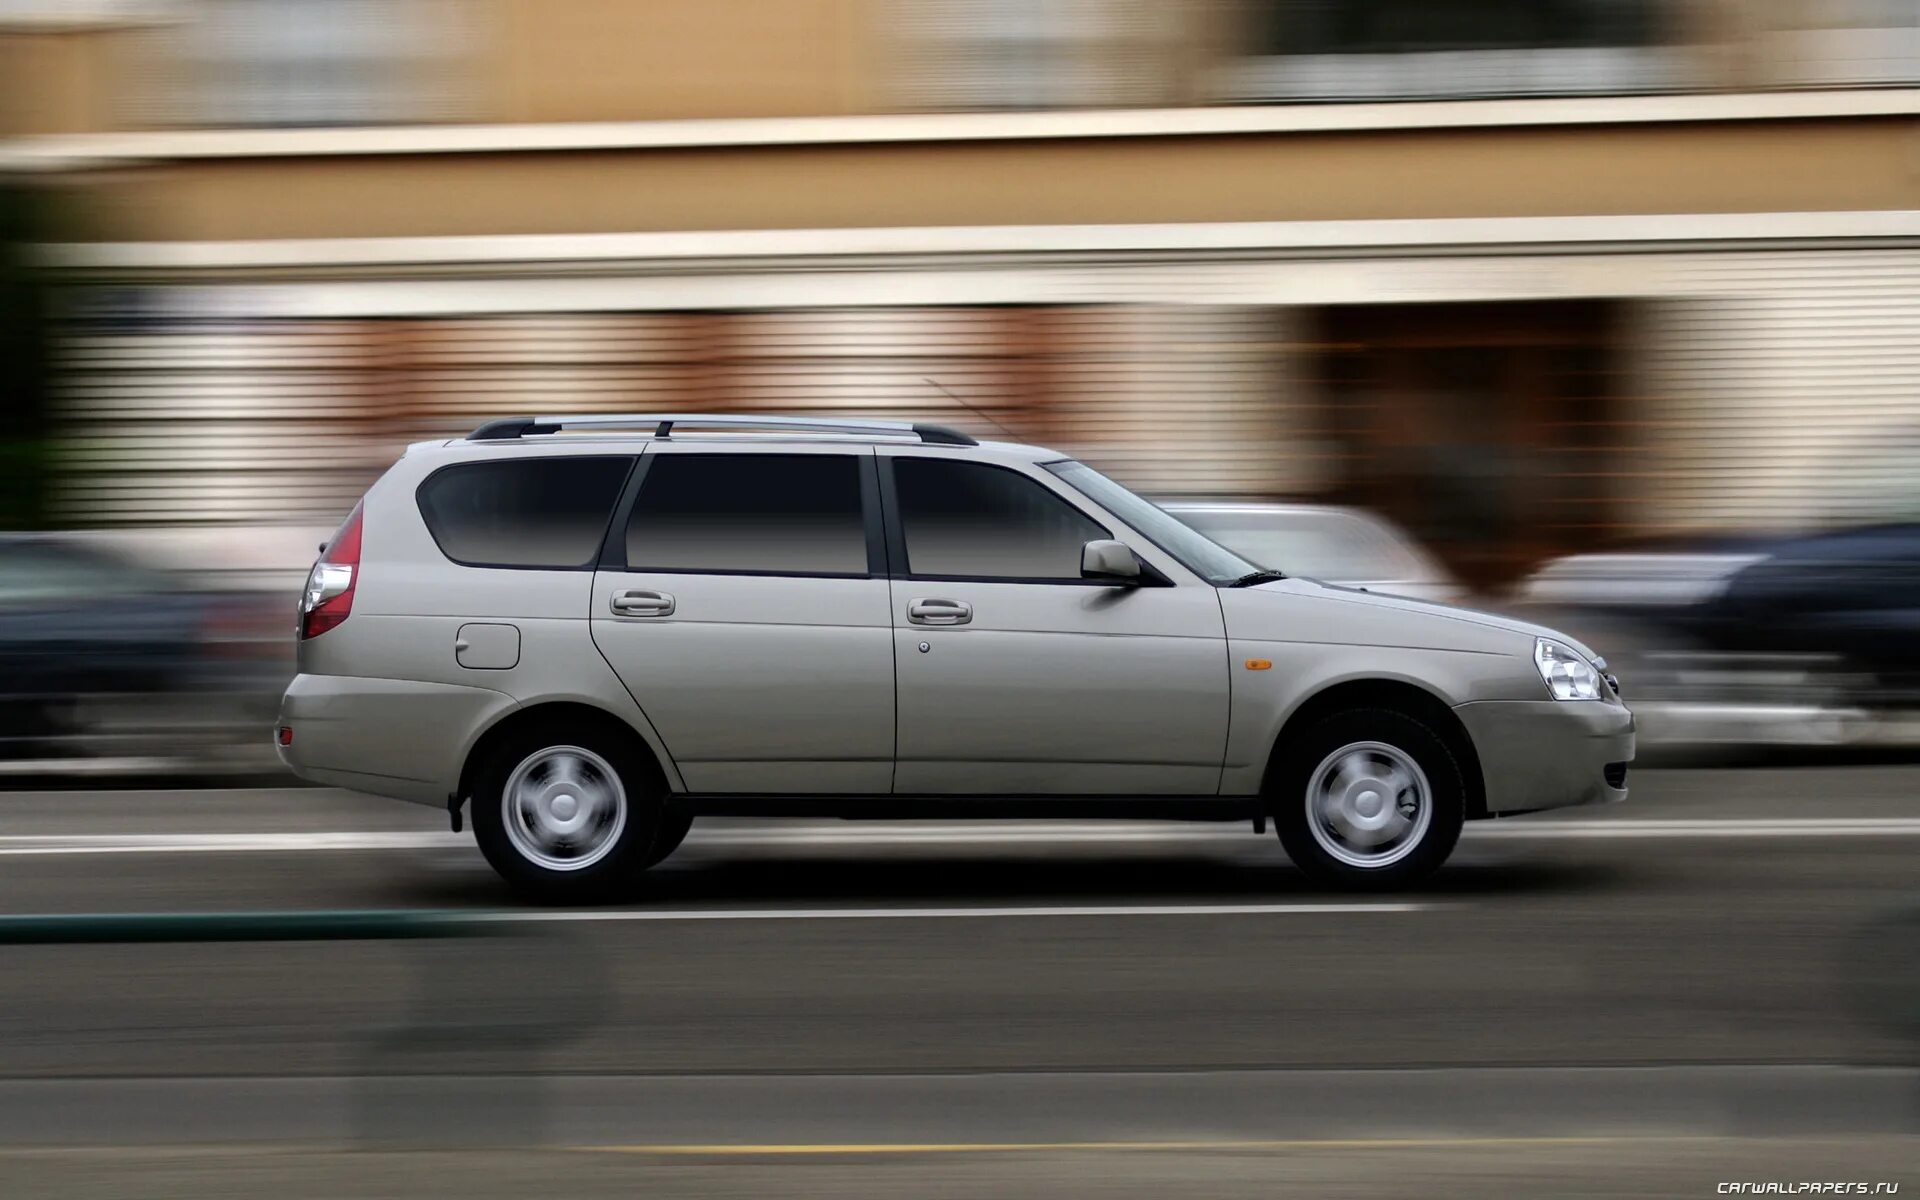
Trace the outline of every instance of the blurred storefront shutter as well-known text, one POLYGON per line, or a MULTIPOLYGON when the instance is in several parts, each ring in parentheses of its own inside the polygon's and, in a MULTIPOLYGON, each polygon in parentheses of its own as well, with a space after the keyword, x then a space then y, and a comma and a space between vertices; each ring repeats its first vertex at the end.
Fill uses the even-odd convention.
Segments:
POLYGON ((1821 519, 1873 519, 1874 509, 1903 505, 1911 514, 1920 480, 1920 453, 1900 465, 1894 447, 1920 436, 1920 252, 1910 249, 1691 255, 1677 265, 1675 283, 1687 296, 1647 302, 1640 321, 1648 453, 1640 508, 1647 530, 1794 526, 1821 519))
POLYGON ((435 437, 461 437, 487 419, 512 415, 693 410, 713 404, 710 363, 723 336, 724 316, 693 314, 571 314, 465 317, 391 322, 387 382, 396 443, 435 437))
POLYGON ((343 513, 383 465, 371 448, 382 443, 371 323, 359 321, 276 321, 251 324, 171 324, 92 327, 65 338, 61 353, 59 514, 65 522, 90 525, 169 524, 212 521, 294 522, 343 513))
POLYGON ((1162 493, 1263 494, 1313 486, 1312 449, 1298 426, 1298 392, 1281 378, 1287 312, 1268 308, 1092 305, 792 309, 769 312, 579 314, 245 323, 77 334, 70 339, 62 422, 69 438, 62 517, 81 524, 307 523, 331 521, 411 441, 462 435, 492 416, 564 412, 732 411, 811 412, 934 421, 990 437, 1025 439, 1082 455, 1136 486, 1162 493))
POLYGON ((986 436, 998 436, 993 423, 1019 422, 1019 413, 1047 403, 1019 368, 1013 334, 1025 309, 994 308, 906 307, 886 309, 803 309, 737 314, 728 319, 727 338, 710 363, 725 407, 764 412, 803 411, 874 417, 902 417, 950 424, 986 436))
POLYGON ((1068 348, 1058 369, 1057 442, 1129 485, 1149 493, 1193 495, 1269 495, 1313 487, 1315 446, 1308 427, 1309 407, 1293 373, 1290 345, 1298 340, 1299 317, 1295 310, 1252 306, 1170 305, 1109 306, 1067 309, 1061 343, 1068 348))

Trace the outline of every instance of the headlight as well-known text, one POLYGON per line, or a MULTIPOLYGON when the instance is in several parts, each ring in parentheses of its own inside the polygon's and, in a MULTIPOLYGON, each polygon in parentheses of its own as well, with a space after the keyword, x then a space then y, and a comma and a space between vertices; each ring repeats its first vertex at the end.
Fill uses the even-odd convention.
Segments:
POLYGON ((1535 661, 1543 680, 1556 700, 1598 700, 1602 698, 1601 684, 1598 671, 1580 654, 1564 644, 1540 637, 1536 642, 1535 661))

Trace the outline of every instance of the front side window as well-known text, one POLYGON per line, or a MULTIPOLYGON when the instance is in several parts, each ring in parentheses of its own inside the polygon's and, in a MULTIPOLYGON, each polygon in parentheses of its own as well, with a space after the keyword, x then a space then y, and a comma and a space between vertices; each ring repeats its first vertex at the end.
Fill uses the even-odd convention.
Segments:
POLYGON ((1082 463, 1070 459, 1042 464, 1044 468, 1107 511, 1123 521, 1196 574, 1217 585, 1228 584, 1258 570, 1253 563, 1217 543, 1164 510, 1082 463))
POLYGON ((456 465, 439 470, 421 485, 416 498, 424 521, 443 554, 461 565, 524 568, 583 568, 593 566, 615 504, 632 462, 630 457, 543 457, 456 465))
POLYGON ((848 455, 792 455, 658 454, 649 461, 625 534, 627 570, 862 576, 870 573, 858 458, 848 455))
POLYGON ((983 463, 901 456, 893 460, 894 481, 910 574, 920 576, 1036 580, 1080 580, 1082 548, 1087 541, 1110 538, 1109 532, 1042 485, 1014 471, 983 463))

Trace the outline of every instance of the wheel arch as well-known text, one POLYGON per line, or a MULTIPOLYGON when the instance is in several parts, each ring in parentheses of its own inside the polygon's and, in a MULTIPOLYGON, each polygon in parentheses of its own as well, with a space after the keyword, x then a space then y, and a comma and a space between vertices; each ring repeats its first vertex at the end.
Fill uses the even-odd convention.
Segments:
POLYGON ((466 750, 456 790, 448 801, 450 808, 456 811, 470 798, 478 766, 501 741, 534 727, 558 724, 586 727, 623 742, 633 749, 652 776, 652 782, 664 792, 673 790, 672 778, 660 754, 646 737, 620 716, 599 706, 572 700, 553 700, 512 708, 478 733, 466 750))
POLYGON ((1362 678, 1333 683, 1308 696, 1286 718, 1272 744, 1262 780, 1262 793, 1270 795, 1275 779, 1284 762, 1290 740, 1302 730, 1333 713, 1366 708, 1385 708, 1407 713, 1429 724, 1459 761, 1466 788, 1466 818, 1471 820, 1487 816, 1486 784, 1478 752, 1466 728, 1443 698, 1419 684, 1391 678, 1362 678))

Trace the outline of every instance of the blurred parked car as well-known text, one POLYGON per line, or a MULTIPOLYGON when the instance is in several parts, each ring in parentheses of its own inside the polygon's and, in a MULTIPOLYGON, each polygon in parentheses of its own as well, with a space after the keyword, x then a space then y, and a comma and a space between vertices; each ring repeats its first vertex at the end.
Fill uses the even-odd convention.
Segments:
POLYGON ((1550 563, 1523 584, 1515 600, 1583 636, 1602 636, 1650 742, 1823 744, 1920 742, 1920 549, 1920 523, 1901 522, 1800 534, 1716 538, 1633 553, 1582 555, 1550 563))
POLYGON ((0 534, 0 762, 22 763, 134 757, 156 766, 187 761, 223 741, 264 739, 269 720, 258 708, 289 672, 283 647, 290 620, 283 603, 264 594, 193 591, 171 576, 80 540, 47 534, 0 534))
POLYGON ((1406 534, 1382 518, 1361 510, 1327 505, 1177 501, 1163 504, 1167 511, 1257 565, 1316 580, 1438 602, 1454 602, 1464 598, 1464 590, 1452 576, 1406 534))

